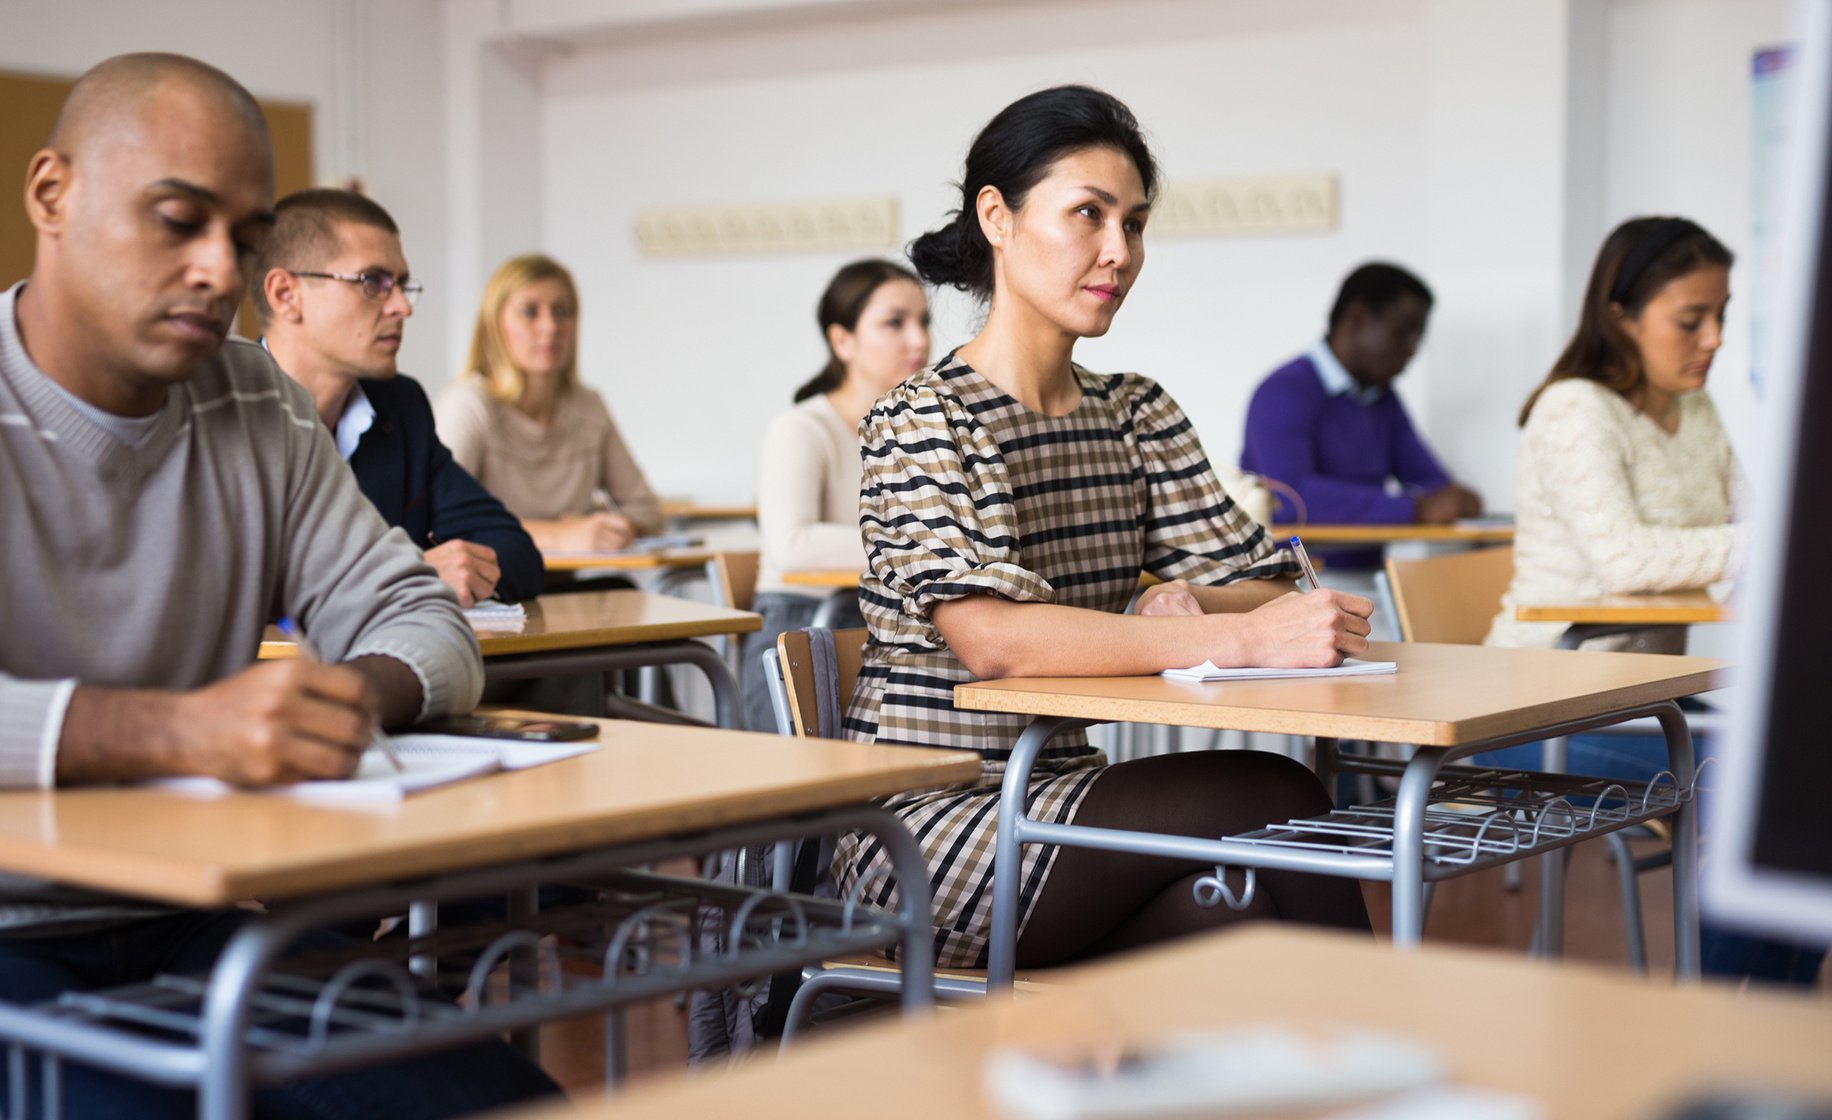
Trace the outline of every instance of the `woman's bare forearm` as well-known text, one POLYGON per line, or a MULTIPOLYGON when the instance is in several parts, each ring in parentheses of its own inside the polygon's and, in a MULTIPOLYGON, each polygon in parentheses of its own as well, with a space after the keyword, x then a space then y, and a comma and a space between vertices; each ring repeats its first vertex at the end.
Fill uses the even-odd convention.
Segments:
POLYGON ((1209 598, 1225 608, 1215 613, 1127 615, 1050 604, 1020 603, 980 594, 935 605, 931 615, 939 633, 970 672, 981 680, 1007 677, 1144 675, 1213 661, 1218 666, 1324 667, 1366 651, 1371 605, 1366 599, 1325 589, 1293 595, 1286 581, 1255 581, 1270 585, 1209 598), (1267 596, 1259 605, 1249 606, 1255 594, 1267 596))
POLYGON ((1205 613, 1213 614, 1249 612, 1297 589, 1296 580, 1291 578, 1243 580, 1224 585, 1210 586, 1191 584, 1190 592, 1201 605, 1205 613))
POLYGON ((1195 665, 1219 653, 1224 661, 1240 664, 1246 656, 1245 628, 1239 616, 1141 617, 1052 604, 1018 603, 988 595, 976 595, 936 605, 931 614, 938 630, 973 675, 981 679, 1021 676, 1118 676, 1152 674, 1167 668, 1195 665))

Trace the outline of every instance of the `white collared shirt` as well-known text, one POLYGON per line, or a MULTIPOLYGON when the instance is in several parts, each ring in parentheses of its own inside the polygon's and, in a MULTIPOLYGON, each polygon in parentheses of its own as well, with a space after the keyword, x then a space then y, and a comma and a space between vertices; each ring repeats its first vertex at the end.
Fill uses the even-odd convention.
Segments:
POLYGON ((1324 339, 1317 342, 1307 354, 1318 374, 1325 391, 1332 397, 1350 393, 1361 405, 1369 405, 1379 400, 1385 391, 1382 387, 1362 388, 1345 368, 1324 339))
POLYGON ((373 424, 376 414, 374 407, 358 383, 354 384, 334 432, 335 443, 340 456, 347 462, 357 448, 362 437, 373 424))
MULTIPOLYGON (((348 462, 357 448, 362 437, 373 424, 376 414, 372 404, 358 383, 352 385, 351 392, 333 432, 335 445, 342 459, 348 462)), ((264 335, 258 340, 260 347, 271 356, 271 350, 264 335)))

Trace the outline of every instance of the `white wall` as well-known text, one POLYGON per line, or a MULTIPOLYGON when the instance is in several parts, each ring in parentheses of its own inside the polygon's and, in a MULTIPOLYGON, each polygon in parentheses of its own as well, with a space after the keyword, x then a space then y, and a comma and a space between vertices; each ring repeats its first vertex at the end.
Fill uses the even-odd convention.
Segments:
MULTIPOLYGON (((1561 2, 1490 6, 1472 19, 1466 5, 1425 0, 1297 4, 1244 0, 1223 5, 1162 0, 1133 3, 1119 19, 1108 4, 1065 2, 881 16, 824 26, 714 33, 577 51, 547 66, 543 206, 549 245, 576 264, 584 292, 583 369, 610 399, 660 488, 713 498, 748 499, 758 424, 822 358, 811 309, 840 256, 652 262, 636 257, 628 230, 639 206, 891 193, 902 198, 906 239, 941 220, 972 133, 1012 97, 1056 81, 1092 81, 1124 97, 1148 127, 1168 175, 1195 178, 1320 169, 1342 175, 1342 228, 1326 235, 1148 242, 1150 263, 1111 336, 1082 345, 1077 356, 1097 369, 1139 369, 1164 381, 1189 409, 1216 460, 1237 456, 1241 410, 1256 379, 1317 337, 1338 280, 1357 261, 1380 255, 1413 264, 1445 293, 1445 311, 1406 387, 1425 416, 1437 381, 1480 385, 1515 357, 1471 344, 1456 308, 1484 327, 1483 299, 1507 300, 1537 323, 1550 322, 1557 296, 1556 243, 1543 261, 1468 259, 1468 216, 1486 211, 1478 186, 1500 171, 1508 199, 1552 215, 1514 233, 1523 250, 1538 251, 1558 212, 1533 200, 1557 185, 1562 109, 1539 62, 1561 42, 1561 2), (1481 368, 1445 375, 1443 351, 1481 368), (696 449, 707 444, 731 450, 716 463, 696 449)), ((966 340, 974 310, 952 295, 939 301, 937 349, 966 340)), ((1456 467, 1484 481, 1491 436, 1481 435, 1456 467)), ((1445 442, 1454 461, 1464 449, 1453 430, 1445 442)))
MULTIPOLYGON (((971 134, 1010 98, 1050 82, 1092 81, 1121 94, 1142 118, 1171 179, 1328 169, 1342 175, 1342 228, 1324 235, 1150 241, 1149 267, 1110 337, 1085 343, 1077 356, 1096 369, 1137 369, 1162 379, 1187 406, 1218 462, 1235 458, 1242 407, 1256 378, 1314 338, 1342 272, 1366 257, 1389 256, 1416 267, 1440 295, 1431 335, 1401 389, 1446 460, 1503 508, 1511 506, 1512 415, 1569 330, 1588 256, 1611 224, 1636 212, 1686 212, 1743 250, 1749 231, 1749 55, 1787 38, 1787 0, 1134 0, 1122 8, 1089 0, 819 0, 701 0, 686 8, 626 0, 85 0, 82 4, 0 0, 0 67, 68 75, 123 49, 181 49, 229 69, 260 95, 314 103, 320 178, 359 174, 403 223, 408 258, 431 289, 409 330, 402 365, 436 389, 455 373, 483 277, 506 254, 541 247, 574 265, 583 284, 583 370, 609 398, 659 489, 709 500, 749 500, 759 425, 822 360, 812 307, 840 255, 650 262, 634 255, 630 220, 640 206, 892 194, 902 201, 904 240, 941 220, 971 134)), ((1737 432, 1754 422, 1745 330, 1736 310, 1712 388, 1737 432)), ((976 311, 952 292, 938 298, 937 349, 969 337, 976 311)))
MULTIPOLYGON (((129 51, 166 50, 189 54, 226 70, 261 98, 309 102, 314 108, 314 167, 322 184, 356 174, 401 223, 408 258, 416 273, 430 279, 444 274, 448 213, 444 163, 442 58, 437 41, 439 0, 158 0, 87 0, 51 4, 36 0, 0 0, 0 68, 72 78, 108 56, 129 51)), ((444 322, 447 303, 434 294, 423 302, 405 336, 401 367, 441 384, 453 360, 447 356, 444 322)), ((3 182, 22 183, 23 168, 4 170, 3 182)))
POLYGON ((1645 213, 1678 213, 1700 222, 1740 256, 1732 278, 1732 305, 1725 342, 1711 373, 1710 391, 1723 413, 1741 457, 1749 459, 1759 432, 1758 403, 1749 383, 1750 360, 1748 310, 1752 217, 1751 62, 1756 50, 1788 43, 1791 24, 1787 0, 1614 0, 1610 27, 1609 154, 1605 224, 1596 239, 1621 220, 1645 213))
MULTIPOLYGON (((1041 0, 980 8, 881 6, 824 19, 677 27, 592 37, 548 58, 542 75, 542 245, 575 265, 584 291, 582 370, 610 399, 659 489, 711 499, 748 500, 759 423, 822 358, 811 309, 840 255, 657 261, 637 257, 629 230, 641 206, 891 194, 902 199, 904 240, 941 220, 971 134, 1011 97, 1056 81, 1090 81, 1118 93, 1139 113, 1172 179, 1329 169, 1342 176, 1342 228, 1324 235, 1152 241, 1143 280, 1108 338, 1084 343, 1077 356, 1096 369, 1138 369, 1165 381, 1192 414, 1215 460, 1235 458, 1244 403, 1258 377, 1314 338, 1341 274, 1366 257, 1387 256, 1416 267, 1440 295, 1429 339, 1401 389, 1451 468, 1510 509, 1515 412, 1568 333, 1589 256, 1614 220, 1645 208, 1691 213, 1736 244, 1748 227, 1748 52, 1786 36, 1784 0, 1372 0, 1368 2, 1135 0, 1123 13, 1086 0, 1041 0)), ((975 310, 951 292, 938 297, 937 350, 971 335, 975 310)), ((1743 382, 1733 335, 1718 382, 1743 382)))

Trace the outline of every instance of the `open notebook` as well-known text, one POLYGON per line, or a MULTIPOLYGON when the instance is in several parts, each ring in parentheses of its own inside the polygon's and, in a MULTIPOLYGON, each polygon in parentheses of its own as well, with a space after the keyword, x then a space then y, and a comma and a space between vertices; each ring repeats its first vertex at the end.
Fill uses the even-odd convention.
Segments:
MULTIPOLYGON (((356 773, 349 779, 305 782, 251 791, 306 801, 329 803, 382 803, 399 801, 408 794, 495 771, 524 769, 588 753, 599 748, 596 741, 534 742, 432 734, 403 734, 391 739, 407 769, 400 771, 377 749, 364 753, 356 773)), ((235 787, 208 777, 163 778, 150 783, 154 787, 191 793, 219 795, 235 791, 235 787)))
POLYGON ((1271 668, 1253 667, 1221 668, 1208 661, 1200 665, 1188 668, 1163 670, 1161 675, 1173 679, 1199 681, 1238 680, 1256 680, 1278 678, 1299 678, 1388 674, 1396 672, 1396 663, 1391 661, 1371 661, 1347 658, 1339 666, 1324 668, 1271 668))

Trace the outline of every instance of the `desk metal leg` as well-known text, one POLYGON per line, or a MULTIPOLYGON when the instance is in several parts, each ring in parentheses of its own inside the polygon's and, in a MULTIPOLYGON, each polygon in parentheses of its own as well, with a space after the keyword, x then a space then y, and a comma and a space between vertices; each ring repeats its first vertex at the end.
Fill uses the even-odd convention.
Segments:
POLYGON ((1426 810, 1433 782, 1445 759, 1444 750, 1420 747, 1415 752, 1402 775, 1394 809, 1392 860, 1392 940, 1396 947, 1413 948, 1421 942, 1425 908, 1423 842, 1426 810))
MULTIPOLYGON (((511 958, 508 978, 512 1000, 525 993, 538 989, 540 981, 540 958, 537 950, 531 947, 514 950, 511 958)), ((508 891, 506 902, 507 916, 512 924, 520 925, 538 913, 538 887, 531 885, 508 891)), ((509 1043, 530 1060, 538 1065, 540 1057, 539 1032, 538 1027, 512 1032, 509 1043)), ((476 998, 485 998, 484 993, 478 992, 476 998)))
POLYGON ((1319 736, 1314 739, 1314 748, 1313 769, 1324 788, 1326 796, 1332 804, 1336 803, 1335 781, 1337 769, 1337 757, 1338 739, 1319 736))
POLYGON ((987 983, 989 991, 1010 990, 1014 979, 1023 828, 1027 821, 1026 814, 1029 777, 1041 750, 1058 732, 1085 725, 1084 721, 1054 717, 1035 718, 1019 738, 1008 759, 999 799, 993 881, 993 906, 989 939, 987 983))
POLYGON ((199 1039, 206 1065, 198 1086, 198 1120, 246 1120, 251 1098, 250 1052, 242 1041, 249 1025, 250 1005, 262 976, 279 953, 297 935, 296 922, 286 917, 271 917, 265 921, 248 921, 228 942, 218 960, 206 992, 199 1039))
MULTIPOLYGON (((1701 971, 1698 881, 1698 806, 1696 794, 1683 799, 1673 818, 1672 866, 1674 899, 1676 973, 1683 978, 1697 979, 1701 971)), ((1666 737, 1670 768, 1680 789, 1691 788, 1696 778, 1696 763, 1690 729, 1684 713, 1675 702, 1669 701, 1656 713, 1666 737)))
MULTIPOLYGON (((1538 915, 1529 951, 1532 956, 1554 959, 1562 957, 1566 873, 1570 853, 1565 850, 1554 850, 1539 857, 1540 874, 1538 915)), ((1549 773, 1565 773, 1567 769, 1567 737, 1557 736, 1544 741, 1540 770, 1549 773)))
POLYGON ((901 1005, 905 1015, 932 1008, 934 1000, 934 976, 933 911, 927 863, 922 851, 906 825, 890 811, 876 807, 853 811, 859 817, 864 818, 890 860, 898 885, 898 912, 904 929, 899 961, 902 974, 901 1005))
MULTIPOLYGON (((409 939, 416 940, 431 936, 438 929, 438 903, 430 900, 414 901, 409 905, 407 917, 409 939)), ((437 956, 431 953, 419 952, 409 958, 408 967, 413 974, 429 985, 437 981, 437 956)))

